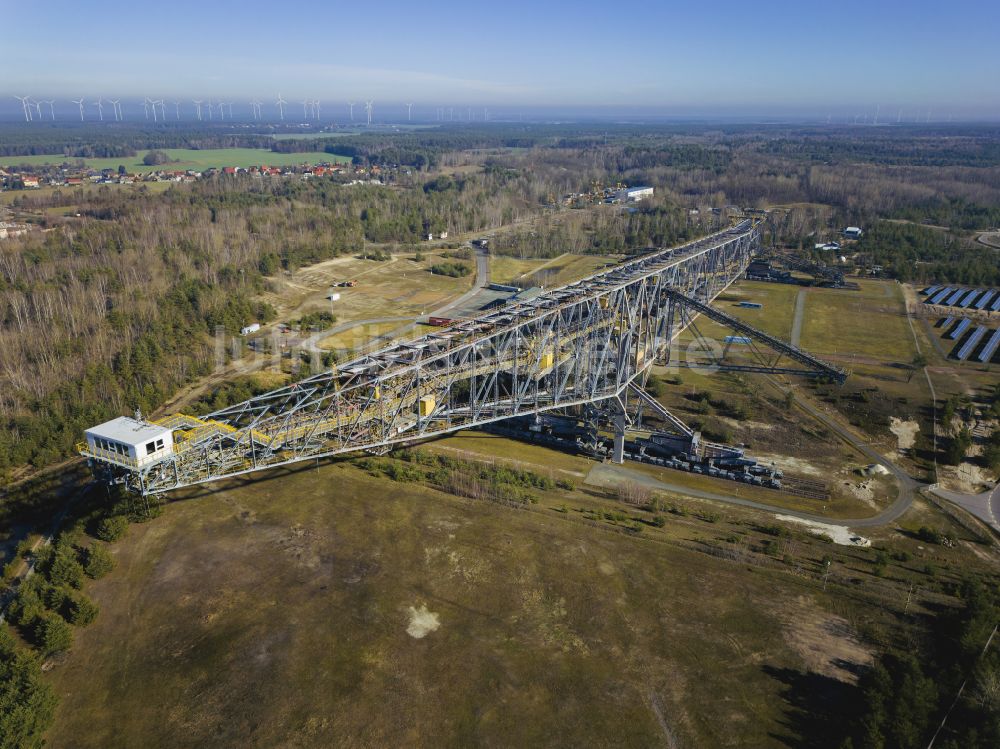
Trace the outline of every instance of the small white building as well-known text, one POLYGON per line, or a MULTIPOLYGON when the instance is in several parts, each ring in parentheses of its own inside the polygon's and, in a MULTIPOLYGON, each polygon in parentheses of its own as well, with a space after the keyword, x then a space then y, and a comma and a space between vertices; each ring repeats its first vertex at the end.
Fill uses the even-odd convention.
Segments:
POLYGON ((615 199, 619 202, 637 202, 653 196, 654 192, 654 188, 649 186, 637 186, 618 190, 615 194, 615 199))
POLYGON ((253 323, 253 324, 246 326, 241 329, 241 335, 246 336, 259 331, 261 327, 259 323, 253 323))
POLYGON ((173 453, 172 431, 168 428, 129 417, 119 417, 85 431, 88 452, 94 458, 134 468, 144 467, 167 457, 173 453))
POLYGON ((848 239, 860 239, 863 234, 862 228, 854 226, 848 226, 843 232, 843 236, 848 239))

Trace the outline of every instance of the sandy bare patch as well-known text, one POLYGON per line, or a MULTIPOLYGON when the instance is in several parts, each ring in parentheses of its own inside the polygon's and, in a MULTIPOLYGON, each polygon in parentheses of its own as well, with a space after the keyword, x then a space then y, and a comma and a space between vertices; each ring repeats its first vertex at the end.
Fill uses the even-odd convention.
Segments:
POLYGON ((850 481, 845 481, 844 484, 848 491, 856 498, 871 506, 874 506, 874 498, 875 494, 869 482, 854 483, 850 481))
POLYGON ((782 515, 776 515, 776 519, 799 524, 806 526, 811 533, 828 536, 834 543, 847 546, 862 546, 867 547, 871 545, 870 540, 855 533, 845 526, 830 524, 802 519, 794 516, 782 515))
POLYGON ((718 419, 735 429, 744 428, 750 430, 771 431, 775 425, 757 421, 743 421, 735 419, 731 417, 723 416, 717 416, 718 419))
POLYGON ((916 437, 920 430, 919 423, 913 420, 904 420, 897 417, 890 417, 890 430, 897 438, 899 450, 907 450, 912 448, 916 442, 916 437))
POLYGON ((958 467, 940 467, 938 475, 939 485, 947 489, 964 493, 976 494, 990 488, 993 484, 991 475, 978 466, 963 461, 958 467))
POLYGON ((415 639, 420 639, 439 628, 440 624, 438 614, 429 611, 426 606, 422 604, 419 608, 409 607, 409 621, 406 632, 415 639))
POLYGON ((860 642, 847 620, 842 617, 823 611, 811 603, 808 598, 801 596, 781 607, 784 639, 791 649, 801 657, 809 670, 844 682, 856 683, 859 668, 870 663, 872 655, 860 642))

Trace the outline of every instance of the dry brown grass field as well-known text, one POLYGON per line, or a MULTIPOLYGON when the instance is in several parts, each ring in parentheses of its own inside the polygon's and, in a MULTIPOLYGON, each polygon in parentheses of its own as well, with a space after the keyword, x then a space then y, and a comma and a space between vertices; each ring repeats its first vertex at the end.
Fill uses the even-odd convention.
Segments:
MULTIPOLYGON (((869 661, 872 646, 861 636, 891 637, 911 579, 921 579, 920 566, 932 559, 942 570, 924 589, 948 584, 950 568, 980 564, 966 535, 955 549, 927 550, 888 528, 875 543, 912 550, 913 560, 879 579, 872 575, 873 550, 837 547, 793 528, 776 552, 762 531, 768 516, 703 502, 682 502, 665 526, 636 535, 617 520, 589 520, 608 510, 636 517, 637 512, 577 482, 579 459, 529 447, 521 455, 522 466, 570 477, 575 488, 543 492, 538 504, 519 510, 372 476, 346 461, 175 496, 161 517, 133 528, 115 547, 119 567, 89 588, 102 613, 49 673, 61 700, 49 745, 56 747, 499 746, 799 746, 818 720, 800 701, 806 685, 837 711, 858 666, 869 661), (816 571, 824 554, 835 560, 836 576, 826 591, 816 571), (732 553, 704 553, 717 546, 732 553)), ((909 524, 949 521, 922 504, 909 524)))

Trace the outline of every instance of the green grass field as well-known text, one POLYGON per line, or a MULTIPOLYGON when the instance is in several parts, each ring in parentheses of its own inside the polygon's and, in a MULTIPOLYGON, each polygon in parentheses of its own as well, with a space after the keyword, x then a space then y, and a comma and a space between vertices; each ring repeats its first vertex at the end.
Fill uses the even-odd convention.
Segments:
POLYGON ((890 282, 862 281, 860 291, 851 291, 827 289, 809 289, 805 305, 801 342, 802 347, 815 353, 869 357, 889 363, 909 363, 915 352, 913 337, 906 319, 905 309, 899 285, 890 282))
POLYGON ((266 149, 236 148, 220 149, 162 149, 172 159, 171 163, 158 166, 146 166, 142 162, 146 152, 140 152, 134 157, 78 159, 68 158, 61 155, 46 155, 7 157, 0 160, 1 166, 30 165, 58 165, 66 162, 75 163, 82 161, 89 169, 115 169, 122 164, 130 173, 154 171, 158 169, 179 170, 203 170, 213 167, 220 168, 224 166, 245 167, 256 165, 285 166, 305 163, 314 164, 321 162, 338 163, 350 162, 349 158, 322 152, 310 152, 286 154, 273 152, 266 149))

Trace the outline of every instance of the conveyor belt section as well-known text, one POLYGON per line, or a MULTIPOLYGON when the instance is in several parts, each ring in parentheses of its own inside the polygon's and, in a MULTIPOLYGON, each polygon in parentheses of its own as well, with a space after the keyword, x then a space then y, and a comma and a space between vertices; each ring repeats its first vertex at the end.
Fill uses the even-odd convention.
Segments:
POLYGON ((827 377, 839 384, 844 384, 848 375, 846 371, 821 360, 790 344, 766 333, 743 321, 722 312, 709 305, 680 292, 672 290, 668 294, 684 305, 716 322, 748 337, 757 342, 764 343, 778 353, 791 359, 806 369, 798 370, 777 367, 776 362, 757 365, 722 365, 726 369, 742 371, 763 372, 775 372, 813 376, 827 377))

